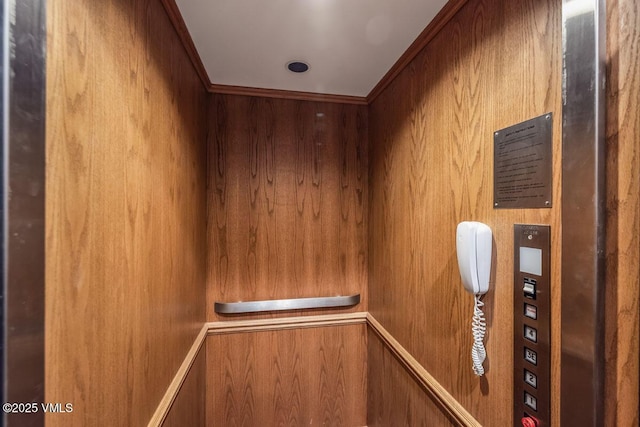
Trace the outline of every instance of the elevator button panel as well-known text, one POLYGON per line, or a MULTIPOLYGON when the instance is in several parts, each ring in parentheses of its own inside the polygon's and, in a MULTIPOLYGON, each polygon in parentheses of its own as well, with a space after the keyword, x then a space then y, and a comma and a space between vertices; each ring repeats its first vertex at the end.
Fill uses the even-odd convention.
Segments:
POLYGON ((515 224, 514 229, 514 375, 514 425, 537 426, 548 426, 550 421, 550 279, 550 227, 543 225, 527 225, 515 224))

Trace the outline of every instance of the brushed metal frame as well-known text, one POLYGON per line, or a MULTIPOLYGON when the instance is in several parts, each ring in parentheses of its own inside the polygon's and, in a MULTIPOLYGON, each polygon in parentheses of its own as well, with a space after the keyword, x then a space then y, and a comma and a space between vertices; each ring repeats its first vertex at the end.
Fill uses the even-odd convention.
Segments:
POLYGON ((563 35, 563 132, 562 235, 561 364, 561 425, 602 426, 604 422, 604 339, 605 195, 605 130, 604 115, 605 85, 606 9, 604 0, 563 0, 562 13, 563 35))
MULTIPOLYGON (((5 196, 4 198, 6 180, 5 149, 5 143, 8 138, 7 120, 8 98, 8 63, 9 28, 8 24, 7 1, 3 0, 0 9, 0 29, 2 36, 2 42, 0 45, 0 56, 2 63, 0 67, 0 110, 0 132, 2 136, 2 145, 0 149, 0 159, 2 166, 0 177, 0 212, 1 216, 0 233, 0 241, 2 242, 0 248, 0 300, 2 300, 2 304, 0 304, 0 353, 1 357, 0 382, 0 403, 6 402, 5 377, 5 373, 7 369, 5 351, 6 346, 5 339, 6 335, 5 328, 5 305, 4 303, 6 292, 5 286, 6 282, 5 274, 6 266, 5 252, 6 244, 5 196)), ((6 425, 6 417, 4 413, 0 415, 1 420, 0 425, 6 425)))
MULTIPOLYGON (((45 133, 45 77, 46 27, 45 0, 2 0, 2 182, 0 188, 2 196, 2 275, 2 366, 3 370, 2 402, 31 402, 39 404, 44 401, 44 293, 45 133)), ((44 413, 40 410, 34 414, 2 414, 0 421, 3 426, 44 426, 44 413)))
POLYGON ((353 306, 360 302, 360 294, 346 296, 322 297, 287 299, 250 301, 244 302, 235 302, 231 303, 217 302, 214 303, 214 309, 216 313, 225 314, 236 314, 260 312, 273 311, 283 311, 309 309, 330 308, 353 306))

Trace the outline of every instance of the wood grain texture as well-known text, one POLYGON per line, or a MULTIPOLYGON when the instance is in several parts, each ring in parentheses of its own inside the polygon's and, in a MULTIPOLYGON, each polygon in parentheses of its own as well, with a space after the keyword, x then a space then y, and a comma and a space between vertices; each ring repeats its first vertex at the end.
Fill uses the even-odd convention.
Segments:
POLYGON ((203 380, 192 378, 196 376, 203 378, 205 377, 205 372, 198 369, 204 369, 204 357, 200 357, 201 351, 209 330, 206 322, 202 327, 165 393, 150 421, 147 427, 156 427, 162 425, 168 417, 174 420, 180 419, 182 417, 191 414, 197 419, 201 414, 202 422, 200 425, 204 425, 204 399, 205 389, 203 380), (196 407, 199 402, 201 404, 201 408, 196 407), (202 366, 197 365, 199 359, 202 366))
POLYGON ((179 391, 166 417, 161 425, 164 427, 204 427, 206 423, 205 399, 206 399, 205 387, 206 377, 206 358, 205 349, 203 346, 197 354, 179 391))
POLYGON ((314 328, 332 326, 341 326, 353 324, 367 324, 367 312, 357 312, 355 313, 345 313, 311 316, 301 316, 277 318, 240 320, 209 322, 205 324, 209 335, 238 333, 243 332, 276 331, 278 330, 293 329, 314 328))
MULTIPOLYGON (((557 396, 559 385, 560 313, 561 93, 561 2, 526 0, 492 2, 481 0, 467 3, 397 78, 370 105, 369 311, 434 378, 484 426, 512 425, 513 381, 512 349, 513 341, 513 223, 551 224, 552 237, 552 393, 557 396), (547 112, 554 112, 553 151, 553 209, 493 210, 493 132, 547 112), (473 298, 461 285, 456 261, 455 226, 464 219, 486 222, 493 229, 496 253, 493 271, 495 276, 489 292, 484 298, 488 329, 485 344, 487 349, 486 376, 480 379, 473 374, 470 357, 472 340, 471 329, 473 298)), ((382 386, 372 378, 369 382, 369 400, 380 401, 382 386)), ((552 409, 552 425, 559 424, 559 407, 556 399, 552 409)), ((370 370, 382 369, 372 359, 370 370)))
MULTIPOLYGON (((209 114, 208 248, 207 313, 210 321, 230 318, 217 315, 213 310, 214 301, 226 302, 361 294, 361 303, 344 311, 366 311, 367 255, 366 207, 367 203, 367 114, 364 106, 213 94, 210 99, 209 114)), ((311 314, 336 313, 337 309, 326 311, 307 311, 311 314)), ((258 314, 242 316, 255 318, 271 316, 258 314)))
POLYGON ((330 102, 363 105, 367 105, 367 99, 363 97, 295 91, 247 87, 228 85, 213 84, 208 74, 178 7, 174 0, 161 0, 173 25, 181 40, 185 50, 188 54, 194 67, 204 86, 209 92, 214 93, 264 97, 273 98, 311 101, 322 102, 330 102))
POLYGON ((367 104, 373 102, 384 90, 413 60, 429 43, 439 32, 456 14, 469 0, 449 0, 433 19, 387 72, 366 97, 367 104))
POLYGON ((639 425, 640 358, 639 354, 640 322, 640 182, 640 86, 640 4, 633 0, 615 0, 607 2, 607 126, 607 200, 606 317, 606 356, 605 409, 606 425, 639 425))
POLYGON ((345 95, 329 94, 310 92, 294 91, 237 86, 213 84, 209 86, 209 91, 213 93, 234 95, 251 96, 270 98, 295 100, 317 102, 324 102, 339 103, 359 105, 367 105, 367 99, 363 97, 345 95))
MULTIPOLYGON (((426 398, 431 404, 435 404, 446 417, 448 421, 460 426, 469 427, 481 427, 477 420, 448 393, 415 359, 372 315, 367 314, 367 323, 379 340, 385 347, 384 353, 391 353, 396 361, 395 365, 390 359, 385 365, 390 365, 387 369, 370 373, 370 375, 380 375, 383 381, 388 381, 385 375, 393 376, 390 371, 398 370, 396 365, 400 365, 427 394, 426 398)), ((380 390, 373 391, 373 389, 369 388, 372 398, 369 402, 372 417, 386 419, 385 425, 397 417, 389 418, 390 414, 385 414, 383 409, 381 418, 377 409, 380 405, 376 400, 381 398, 383 406, 389 404, 394 407, 393 403, 385 402, 393 396, 384 397, 387 388, 393 393, 395 388, 383 386, 380 390)), ((410 417, 410 411, 405 413, 405 417, 410 417)), ((379 352, 377 352, 375 357, 379 359, 379 352)), ((374 343, 373 348, 377 348, 374 343)), ((409 399, 414 397, 409 395, 409 399)))
POLYGON ((356 325, 219 335, 207 337, 207 426, 292 426, 315 425, 338 426, 362 426, 366 424, 366 378, 367 374, 366 353, 366 325, 356 325))
POLYGON ((451 418, 436 405, 429 395, 411 375, 372 329, 368 331, 367 349, 368 367, 368 381, 372 383, 368 388, 367 413, 367 426, 372 427, 405 426, 442 427, 458 425, 451 418))
POLYGON ((161 1, 174 28, 183 46, 185 51, 188 55, 191 62, 203 85, 207 89, 211 88, 212 83, 193 41, 189 31, 177 5, 174 0, 161 0, 161 1))
POLYGON ((46 416, 48 426, 143 426, 148 422, 205 321, 206 237, 206 94, 160 2, 148 0, 97 2, 90 0, 52 0, 47 2, 47 44, 46 332, 46 402, 73 402, 74 413, 46 416))

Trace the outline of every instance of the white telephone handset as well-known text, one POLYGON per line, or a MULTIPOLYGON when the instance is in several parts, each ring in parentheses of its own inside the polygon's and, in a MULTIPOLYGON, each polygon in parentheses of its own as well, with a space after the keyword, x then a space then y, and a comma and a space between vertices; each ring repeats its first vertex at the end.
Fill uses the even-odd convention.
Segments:
POLYGON ((482 364, 486 357, 486 352, 483 344, 484 334, 486 330, 486 324, 482 310, 484 304, 480 299, 481 295, 488 292, 491 268, 492 246, 492 231, 488 225, 478 222, 465 221, 458 224, 456 234, 457 257, 461 278, 464 286, 467 291, 475 295, 475 302, 472 328, 474 339, 472 350, 473 370, 479 377, 485 373, 482 364))
POLYGON ((466 221, 458 224, 457 229, 457 255, 460 272, 464 287, 469 292, 473 294, 485 294, 488 290, 490 275, 492 247, 492 232, 489 226, 480 222, 474 222, 466 221))

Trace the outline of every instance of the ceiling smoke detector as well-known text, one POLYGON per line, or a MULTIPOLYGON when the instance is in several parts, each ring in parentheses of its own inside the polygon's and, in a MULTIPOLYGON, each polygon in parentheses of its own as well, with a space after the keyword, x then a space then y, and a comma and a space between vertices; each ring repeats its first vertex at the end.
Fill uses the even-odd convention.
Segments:
POLYGON ((286 64, 286 68, 290 71, 296 73, 303 73, 309 70, 309 66, 307 63, 300 61, 291 61, 286 64))

